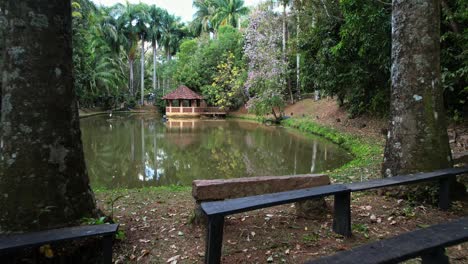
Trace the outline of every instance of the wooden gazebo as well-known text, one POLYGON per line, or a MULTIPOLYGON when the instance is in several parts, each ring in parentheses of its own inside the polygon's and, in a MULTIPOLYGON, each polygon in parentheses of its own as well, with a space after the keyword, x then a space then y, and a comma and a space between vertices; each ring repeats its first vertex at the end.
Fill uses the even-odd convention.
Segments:
POLYGON ((207 107, 206 103, 203 97, 184 85, 180 85, 177 89, 166 95, 161 98, 166 101, 166 115, 174 117, 175 116, 190 116, 213 115, 224 115, 227 113, 217 107, 207 107))

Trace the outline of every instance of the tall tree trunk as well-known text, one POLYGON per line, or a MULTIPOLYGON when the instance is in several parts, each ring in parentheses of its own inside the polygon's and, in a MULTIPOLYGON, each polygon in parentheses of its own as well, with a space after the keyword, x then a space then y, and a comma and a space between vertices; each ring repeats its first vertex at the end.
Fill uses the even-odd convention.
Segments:
POLYGON ((171 55, 169 48, 167 49, 166 50, 166 54, 167 62, 170 62, 172 58, 171 55))
POLYGON ((144 105, 144 66, 145 60, 144 43, 144 39, 145 38, 141 37, 141 86, 140 97, 140 101, 141 105, 144 105))
POLYGON ((156 73, 157 73, 156 69, 157 65, 157 44, 155 41, 152 46, 153 50, 153 90, 156 95, 157 86, 156 88, 157 82, 157 77, 156 73))
MULTIPOLYGON (((288 67, 288 65, 286 53, 287 31, 287 27, 286 18, 287 20, 286 4, 287 3, 283 2, 283 27, 282 46, 282 58, 286 68, 288 67)), ((290 97, 290 102, 294 104, 294 99, 291 87, 291 82, 289 76, 289 74, 287 74, 287 69, 286 69, 285 75, 286 81, 286 85, 287 85, 290 97)))
POLYGON ((392 14, 392 68, 391 75, 392 83, 391 106, 391 119, 385 151, 382 171, 383 177, 389 177, 401 174, 445 168, 452 166, 451 152, 449 147, 441 83, 440 68, 440 2, 436 0, 412 1, 394 0, 392 14))
POLYGON ((39 230, 75 224, 84 216, 95 216, 95 201, 90 187, 84 159, 78 113, 72 75, 73 71, 72 55, 71 2, 59 0, 25 0, 20 2, 13 0, 0 1, 0 20, 6 21, 5 35, 2 40, 6 49, 3 68, 1 123, 0 132, 0 232, 39 230))
POLYGON ((296 34, 296 87, 299 98, 301 93, 300 74, 300 60, 299 45, 300 25, 300 14, 298 9, 297 13, 297 17, 296 34))
POLYGON ((134 91, 134 80, 133 59, 129 59, 129 91, 131 96, 133 97, 135 96, 134 91))

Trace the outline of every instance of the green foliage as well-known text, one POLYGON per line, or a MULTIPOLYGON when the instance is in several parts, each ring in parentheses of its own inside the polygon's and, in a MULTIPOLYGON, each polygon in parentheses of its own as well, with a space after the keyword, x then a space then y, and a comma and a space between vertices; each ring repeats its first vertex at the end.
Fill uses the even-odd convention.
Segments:
POLYGON ((194 19, 190 26, 192 31, 196 36, 200 36, 204 32, 216 32, 221 27, 227 25, 231 26, 235 28, 237 27, 241 16, 248 14, 248 9, 244 5, 244 0, 193 0, 193 7, 197 10, 194 15, 194 19))
POLYGON ((127 79, 124 73, 123 65, 125 64, 120 54, 115 54, 110 44, 104 37, 105 30, 101 23, 104 18, 102 14, 92 3, 87 0, 79 0, 73 4, 73 52, 75 84, 76 93, 81 106, 88 106, 101 105, 112 109, 120 101, 125 97, 127 79))
POLYGON ((82 218, 81 221, 83 224, 88 225, 98 225, 105 224, 107 219, 107 217, 103 216, 102 217, 96 218, 82 218))
POLYGON ((369 229, 367 225, 366 224, 354 223, 352 225, 352 230, 363 234, 365 238, 369 238, 369 229))
POLYGON ((310 233, 312 234, 304 234, 302 238, 302 240, 306 243, 315 242, 319 240, 320 238, 320 236, 319 235, 315 233, 310 233))
POLYGON ((342 0, 338 5, 328 4, 329 8, 343 18, 342 19, 314 14, 309 14, 317 19, 317 23, 312 27, 305 28, 304 33, 299 40, 305 59, 303 78, 306 87, 313 87, 313 89, 319 89, 329 95, 336 95, 340 101, 346 105, 351 115, 357 115, 366 112, 376 113, 382 115, 386 114, 389 108, 390 86, 389 77, 391 40, 390 35, 390 10, 387 5, 377 1, 361 2, 354 0, 342 0))
MULTIPOLYGON (((390 94, 391 38, 391 5, 383 1, 370 1, 344 0, 340 1, 320 0, 310 0, 299 3, 296 7, 301 18, 300 32, 298 41, 303 60, 301 81, 306 93, 318 89, 328 95, 337 96, 340 104, 346 107, 351 115, 358 115, 364 113, 369 113, 384 116, 388 114, 390 94), (310 24, 311 19, 314 23, 310 24)), ((454 1, 442 1, 441 49, 442 78, 446 107, 455 120, 461 120, 468 110, 466 106, 468 81, 468 32, 464 26, 468 21, 468 2, 461 0, 454 1)))
POLYGON ((225 60, 220 62, 217 67, 217 72, 211 86, 206 86, 202 87, 202 91, 209 102, 224 109, 229 109, 233 107, 238 106, 242 103, 243 99, 242 92, 245 74, 243 74, 243 70, 234 65, 235 61, 235 57, 232 52, 228 52, 225 60))
POLYGON ((444 90, 444 96, 448 112, 456 122, 461 122, 468 112, 467 102, 468 100, 468 30, 466 26, 468 23, 468 1, 456 0, 454 1, 442 1, 442 8, 441 43, 442 51, 441 55, 442 73, 442 82, 444 90))
MULTIPOLYGON (((83 218, 81 219, 81 223, 84 225, 100 225, 108 223, 108 218, 105 216, 101 216, 103 217, 95 218, 83 218)), ((120 240, 125 240, 126 236, 125 232, 122 230, 118 230, 115 235, 115 239, 120 240)))
MULTIPOLYGON (((175 68, 171 71, 177 84, 184 84, 194 90, 200 92, 209 90, 219 74, 218 69, 220 62, 220 58, 226 58, 227 54, 232 54, 230 61, 232 67, 238 69, 240 74, 239 79, 243 75, 241 70, 246 68, 242 56, 243 38, 241 33, 236 29, 230 26, 223 26, 219 28, 218 39, 209 39, 208 36, 201 36, 198 38, 190 40, 186 40, 180 45, 180 50, 177 54, 178 59, 176 63, 175 68)), ((240 82, 238 85, 242 85, 240 82)))

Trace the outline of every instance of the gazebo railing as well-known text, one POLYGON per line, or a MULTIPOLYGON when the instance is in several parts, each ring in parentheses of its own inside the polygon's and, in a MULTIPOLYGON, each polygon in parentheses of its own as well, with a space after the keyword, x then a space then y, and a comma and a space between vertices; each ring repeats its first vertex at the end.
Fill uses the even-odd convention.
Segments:
POLYGON ((221 109, 218 107, 166 107, 166 113, 215 113, 226 112, 226 111, 221 109))

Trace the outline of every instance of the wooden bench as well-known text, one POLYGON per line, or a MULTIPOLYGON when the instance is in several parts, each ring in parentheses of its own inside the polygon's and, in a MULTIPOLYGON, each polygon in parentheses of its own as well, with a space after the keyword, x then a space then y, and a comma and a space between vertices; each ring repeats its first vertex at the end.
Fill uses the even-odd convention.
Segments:
MULTIPOLYGON (((227 215, 278 205, 318 198, 331 195, 335 195, 335 197, 348 196, 350 191, 344 185, 338 184, 330 185, 298 190, 276 193, 240 198, 222 201, 201 203, 201 207, 208 217, 206 248, 206 252, 205 257, 206 263, 220 263, 223 236, 224 218, 227 215)), ((343 219, 350 218, 350 213, 345 210, 336 211, 339 207, 335 207, 335 213, 333 227, 337 229, 347 228, 346 223, 343 219), (347 214, 338 216, 339 213, 347 214)))
POLYGON ((463 168, 450 168, 427 173, 422 173, 398 176, 364 182, 345 184, 338 184, 291 191, 232 199, 223 201, 207 202, 201 203, 202 209, 208 218, 205 261, 207 263, 220 263, 221 255, 224 220, 224 216, 247 211, 316 198, 334 195, 334 208, 333 231, 346 237, 351 236, 351 192, 361 191, 385 187, 410 184, 425 181, 438 180, 440 185, 439 196, 439 207, 443 210, 448 209, 450 205, 449 192, 450 182, 449 178, 468 172, 468 167, 463 168))
POLYGON ((449 263, 448 257, 445 254, 445 248, 468 241, 468 216, 461 219, 446 223, 436 225, 410 232, 391 238, 371 243, 346 251, 338 253, 332 256, 306 262, 308 264, 338 264, 353 263, 357 261, 361 264, 396 263, 414 258, 420 256, 422 257, 422 264, 428 264, 433 263, 442 264, 449 263))
POLYGON ((118 229, 118 224, 104 224, 102 225, 80 226, 48 230, 28 233, 5 235, 0 235, 0 255, 10 254, 19 251, 23 249, 37 247, 42 245, 49 244, 98 236, 102 237, 103 249, 103 257, 104 263, 112 263, 112 249, 114 236, 118 229))

